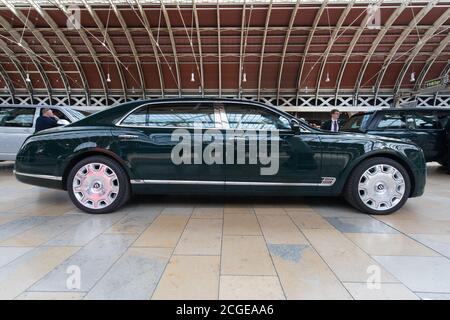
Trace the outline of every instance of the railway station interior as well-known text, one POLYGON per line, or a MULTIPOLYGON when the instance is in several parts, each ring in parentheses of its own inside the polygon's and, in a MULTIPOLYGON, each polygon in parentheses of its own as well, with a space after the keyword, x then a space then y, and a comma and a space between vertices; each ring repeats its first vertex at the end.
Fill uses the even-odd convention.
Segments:
MULTIPOLYGON (((80 0, 0 0, 0 300, 450 300, 450 146, 450 1, 440 0, 80 0), (142 146, 137 132, 150 122, 174 124, 176 116, 186 123, 206 106, 211 107, 212 128, 238 128, 244 121, 258 121, 258 107, 287 121, 288 139, 281 135, 280 155, 295 138, 312 137, 293 159, 280 158, 280 178, 248 177, 254 171, 246 165, 230 168, 235 176, 209 180, 214 169, 193 169, 161 165, 167 143, 161 126, 149 135, 156 142, 142 146), (106 164, 105 175, 91 183, 87 192, 117 192, 98 204, 84 201, 84 177, 98 174, 97 164, 106 164), (40 131, 35 125, 50 112, 56 128, 40 131), (376 200, 391 189, 394 182, 398 195, 378 205, 376 200), (176 107, 186 102, 193 109, 177 116, 176 107), (219 187, 239 190, 234 193, 210 191, 219 187), (243 109, 229 116, 237 100, 243 109), (161 111, 168 100, 172 114, 161 111), (133 150, 118 145, 119 141, 135 146, 133 150), (152 103, 160 113, 152 120, 152 103), (334 195, 321 195, 322 190, 336 190, 334 195), (357 164, 357 148, 365 148, 357 164), (140 124, 139 110, 148 112, 140 124), (363 188, 374 180, 374 191, 363 188), (154 194, 134 194, 147 188, 154 194), (307 162, 320 163, 318 167, 305 167, 307 162), (117 201, 123 201, 113 210, 106 210, 117 201), (77 152, 87 147, 86 158, 77 152), (174 187, 181 192, 164 193, 174 187), (106 151, 97 154, 103 142, 106 151), (364 153, 375 155, 364 160, 364 153)), ((246 128, 266 128, 267 121, 246 128)))

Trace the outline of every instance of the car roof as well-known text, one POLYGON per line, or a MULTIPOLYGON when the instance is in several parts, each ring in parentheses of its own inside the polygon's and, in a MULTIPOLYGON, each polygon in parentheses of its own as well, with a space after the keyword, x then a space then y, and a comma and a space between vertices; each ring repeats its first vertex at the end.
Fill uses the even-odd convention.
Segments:
POLYGON ((396 108, 384 108, 376 110, 364 111, 359 112, 353 115, 354 116, 362 115, 367 114, 371 114, 384 112, 415 111, 449 111, 450 113, 450 107, 410 107, 406 108, 398 107, 396 108))

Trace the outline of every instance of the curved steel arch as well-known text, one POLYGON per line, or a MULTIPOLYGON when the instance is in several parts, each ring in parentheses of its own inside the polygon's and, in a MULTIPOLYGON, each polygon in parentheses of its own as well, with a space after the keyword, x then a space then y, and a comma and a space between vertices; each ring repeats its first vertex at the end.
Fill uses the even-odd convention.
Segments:
POLYGON ((152 47, 153 52, 155 56, 156 63, 159 76, 161 91, 161 95, 163 98, 165 94, 164 89, 164 79, 161 66, 161 61, 159 55, 158 49, 159 45, 154 38, 152 29, 151 29, 149 21, 141 4, 139 0, 135 0, 142 18, 142 21, 145 28, 149 37, 152 47))
POLYGON ((416 83, 414 87, 414 91, 418 91, 422 85, 426 75, 436 59, 442 52, 450 43, 450 34, 445 37, 445 39, 441 41, 440 45, 435 49, 431 55, 427 60, 418 77, 416 83))
POLYGON ((273 0, 271 0, 268 7, 266 15, 265 25, 261 50, 261 54, 258 72, 258 78, 257 97, 258 101, 260 98, 261 85, 262 77, 263 63, 264 59, 265 49, 268 31, 268 28, 271 14, 273 2, 273 0))
MULTIPOLYGON (((66 91, 66 96, 70 102, 70 87, 69 82, 60 62, 55 53, 48 42, 42 34, 42 33, 35 28, 34 24, 29 21, 25 15, 7 0, 0 0, 29 30, 38 41, 45 50, 50 57, 62 80, 66 91)), ((46 76, 44 80, 49 89, 49 98, 51 103, 52 99, 51 86, 49 81, 46 76)), ((28 50, 32 52, 37 56, 31 49, 28 45, 26 45, 28 50)), ((19 36, 19 41, 15 40, 19 43, 21 39, 20 35, 16 34, 19 36)), ((42 68, 41 64, 39 62, 39 68, 42 68)), ((23 43, 23 44, 25 48, 25 43, 23 43)))
MULTIPOLYGON (((93 60, 102 83, 103 90, 105 98, 105 101, 108 101, 108 88, 106 84, 106 77, 103 70, 101 66, 101 62, 99 60, 93 47, 92 43, 87 36, 85 31, 81 28, 75 28, 83 41, 83 42, 88 49, 89 52, 93 60)), ((70 14, 66 7, 65 6, 61 4, 60 0, 55 0, 56 3, 58 7, 65 15, 68 19, 70 18, 70 14)))
POLYGON ((202 49, 200 32, 198 15, 195 0, 192 0, 194 16, 195 23, 196 27, 197 39, 199 50, 200 69, 201 85, 201 91, 203 97, 204 95, 204 77, 203 58, 202 49))
POLYGON ((217 20, 217 27, 218 47, 218 60, 219 64, 218 69, 218 75, 219 93, 219 97, 223 96, 222 95, 222 65, 221 46, 221 34, 220 11, 220 7, 219 0, 217 0, 216 10, 217 20))
POLYGON ((241 98, 242 86, 242 76, 243 62, 244 64, 243 57, 244 37, 245 24, 246 12, 246 0, 244 0, 243 5, 241 23, 241 39, 240 43, 239 64, 239 70, 238 74, 239 78, 238 83, 238 97, 241 98))
MULTIPOLYGON (((51 28, 61 41, 71 57, 73 61, 80 76, 85 93, 86 97, 86 101, 89 102, 90 98, 89 87, 87 83, 87 79, 83 69, 82 69, 80 61, 78 59, 77 55, 69 42, 66 37, 52 18, 33 0, 27 0, 32 6, 41 16, 51 28)), ((70 99, 69 102, 70 105, 70 99)))
POLYGON ((331 51, 333 45, 337 37, 339 30, 347 17, 349 12, 350 12, 356 0, 351 0, 347 5, 345 9, 341 15, 330 38, 328 43, 327 48, 325 51, 323 60, 322 60, 317 81, 315 99, 317 100, 319 96, 320 91, 320 87, 324 70, 327 62, 328 57, 331 51))
POLYGON ((281 85, 281 82, 282 76, 285 57, 290 37, 290 36, 295 18, 297 14, 300 3, 300 0, 297 0, 292 12, 291 15, 283 46, 282 53, 279 70, 278 74, 277 91, 276 98, 278 102, 279 99, 281 85))
POLYGON ((127 87, 125 83, 125 79, 123 73, 123 71, 120 65, 120 61, 118 57, 117 58, 117 53, 111 40, 108 33, 106 31, 102 22, 96 13, 89 4, 86 0, 81 0, 83 4, 88 11, 100 31, 104 36, 104 40, 108 45, 110 51, 113 57, 119 76, 121 84, 123 91, 123 96, 126 101, 127 99, 127 87))
POLYGON ((425 34, 416 46, 409 56, 407 60, 404 64, 397 78, 396 83, 394 87, 393 95, 396 96, 400 89, 405 75, 407 71, 417 55, 426 43, 433 37, 435 32, 447 21, 450 16, 450 9, 448 9, 436 20, 431 28, 427 30, 425 34))
POLYGON ((142 93, 142 98, 145 99, 146 97, 146 91, 145 93, 146 88, 145 79, 143 73, 142 66, 139 59, 135 44, 130 32, 129 31, 121 13, 120 12, 117 8, 117 7, 112 0, 109 0, 115 14, 118 19, 121 26, 126 37, 134 57, 135 63, 137 68, 138 74, 140 80, 140 84, 142 93))
POLYGON ((12 62, 19 73, 23 82, 24 82, 26 88, 30 98, 32 102, 33 100, 34 91, 31 83, 27 81, 26 80, 25 72, 20 62, 15 56, 14 51, 10 50, 6 43, 2 40, 0 38, 0 49, 7 55, 11 62, 12 62))
MULTIPOLYGON (((34 65, 39 73, 41 78, 42 79, 46 89, 48 97, 51 102, 52 92, 51 87, 47 76, 42 67, 40 61, 36 58, 36 54, 29 47, 27 42, 21 39, 20 34, 12 28, 10 24, 0 15, 0 24, 12 37, 16 43, 20 43, 23 49, 34 65)), ((15 57, 15 53, 10 49, 6 43, 2 41, 2 49, 8 56, 14 64, 20 73, 23 80, 29 92, 30 98, 33 99, 34 92, 31 82, 26 81, 25 72, 22 66, 20 61, 15 57)))
POLYGON ((0 64, 0 75, 1 77, 4 81, 9 93, 12 100, 13 105, 15 101, 15 93, 13 84, 10 77, 9 76, 4 68, 2 64, 0 64))
POLYGON ((364 60, 357 79, 354 90, 355 90, 354 101, 358 100, 361 84, 365 74, 366 70, 371 59, 375 51, 389 29, 404 10, 409 4, 412 0, 407 0, 402 2, 400 6, 391 14, 385 24, 381 29, 368 52, 364 60))
MULTIPOLYGON (((361 27, 359 28, 358 29, 353 37, 351 42, 347 50, 344 58, 341 64, 338 75, 336 84, 335 99, 335 106, 337 106, 337 99, 339 95, 339 92, 344 72, 351 55, 354 49, 354 48, 359 40, 367 25, 372 18, 368 13, 365 18, 363 20, 361 24, 361 27)), ((377 6, 381 5, 384 0, 381 0, 377 2, 377 6)))
POLYGON ((410 33, 412 28, 415 28, 421 19, 432 9, 434 5, 438 0, 431 0, 426 7, 422 8, 413 21, 409 23, 407 28, 402 32, 399 38, 396 42, 394 46, 390 51, 386 59, 385 60, 376 80, 375 85, 374 100, 377 100, 382 81, 387 70, 394 57, 397 53, 399 49, 410 33))
MULTIPOLYGON (((177 80, 178 94, 181 98, 182 95, 180 74, 178 57, 176 47, 175 40, 174 38, 168 13, 164 3, 163 0, 160 0, 161 6, 168 30, 169 35, 172 49, 174 56, 177 80)), ((169 64, 169 69, 171 69, 171 67, 169 64)))
POLYGON ((328 4, 329 0, 324 0, 320 8, 315 17, 313 24, 313 26, 308 36, 308 37, 302 59, 297 72, 297 84, 296 99, 297 101, 300 93, 301 80, 306 60, 313 37, 318 25, 320 19, 325 9, 328 4))

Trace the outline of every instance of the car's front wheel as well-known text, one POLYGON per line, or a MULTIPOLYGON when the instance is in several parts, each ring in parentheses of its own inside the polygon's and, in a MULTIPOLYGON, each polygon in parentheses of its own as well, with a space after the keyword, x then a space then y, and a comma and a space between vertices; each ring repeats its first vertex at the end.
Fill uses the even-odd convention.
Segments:
POLYGON ((117 162, 109 158, 102 156, 93 156, 84 159, 77 163, 71 170, 67 179, 67 189, 72 202, 80 209, 88 213, 99 213, 99 214, 111 212, 118 208, 128 200, 130 192, 129 182, 125 171, 117 162))
POLYGON ((409 197, 411 186, 410 178, 405 168, 399 163, 389 158, 377 157, 364 161, 356 167, 348 179, 344 195, 347 201, 353 206, 363 212, 371 214, 380 215, 393 213, 402 207, 409 197))

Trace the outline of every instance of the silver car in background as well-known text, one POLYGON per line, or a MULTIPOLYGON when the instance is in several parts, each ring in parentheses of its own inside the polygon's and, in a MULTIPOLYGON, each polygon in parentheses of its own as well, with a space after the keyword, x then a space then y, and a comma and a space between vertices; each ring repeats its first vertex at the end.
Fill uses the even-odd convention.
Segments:
POLYGON ((53 112, 60 120, 57 124, 64 125, 77 121, 85 117, 85 114, 69 107, 54 106, 21 105, 0 105, 0 161, 11 160, 15 160, 16 154, 27 137, 35 133, 36 119, 41 115, 44 108, 50 108, 53 112))

